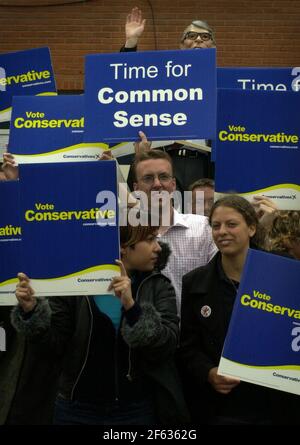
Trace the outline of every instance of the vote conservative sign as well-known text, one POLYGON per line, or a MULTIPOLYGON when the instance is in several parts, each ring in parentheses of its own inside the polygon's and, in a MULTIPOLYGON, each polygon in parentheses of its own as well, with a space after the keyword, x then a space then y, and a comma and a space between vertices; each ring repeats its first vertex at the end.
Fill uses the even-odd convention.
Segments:
POLYGON ((117 205, 117 182, 115 161, 83 162, 32 164, 20 164, 20 208, 22 232, 21 261, 21 270, 30 276, 36 296, 74 295, 96 295, 109 293, 107 288, 113 276, 118 275, 119 268, 115 263, 115 259, 119 257, 119 243, 117 205))
POLYGON ((218 115, 216 149, 216 193, 237 193, 249 199, 255 194, 267 196, 273 200, 281 210, 300 210, 300 178, 299 174, 300 156, 299 140, 300 136, 300 124, 299 119, 300 95, 293 92, 260 91, 220 89, 218 93, 218 115))
POLYGON ((85 132, 84 137, 86 142, 98 142, 117 143, 123 141, 137 140, 139 130, 144 131, 151 140, 169 140, 210 139, 215 136, 216 112, 216 53, 214 48, 203 51, 188 50, 184 51, 164 51, 129 53, 88 55, 86 59, 85 104, 85 132))
POLYGON ((0 305, 13 305, 17 303, 15 292, 17 280, 17 273, 21 271, 20 257, 21 239, 21 232, 20 209, 19 203, 20 181, 2 181, 0 184, 0 305))
POLYGON ((248 382, 300 395, 300 319, 299 286, 300 263, 299 261, 260 251, 249 249, 234 307, 218 370, 219 373, 236 377, 248 382))
POLYGON ((83 95, 59 95, 57 96, 17 96, 13 98, 13 106, 8 150, 15 156, 18 163, 70 162, 71 161, 93 161, 99 159, 104 150, 108 147, 106 144, 83 144, 84 123, 83 108, 83 95))
POLYGON ((10 120, 11 114, 12 97, 18 95, 51 95, 56 94, 56 87, 49 48, 44 47, 29 50, 9 53, 0 55, 0 122, 5 122, 10 120))
MULTIPOLYGON (((300 92, 300 67, 287 68, 259 67, 222 67, 217 69, 217 89, 237 89, 255 91, 272 91, 276 92, 289 91, 300 92)), ((216 151, 215 140, 212 144, 211 157, 212 162, 216 160, 216 151)))

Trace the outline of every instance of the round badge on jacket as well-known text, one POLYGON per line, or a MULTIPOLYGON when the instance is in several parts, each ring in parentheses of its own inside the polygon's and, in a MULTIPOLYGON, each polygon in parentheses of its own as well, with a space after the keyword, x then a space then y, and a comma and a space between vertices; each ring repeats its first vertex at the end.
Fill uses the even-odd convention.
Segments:
POLYGON ((207 305, 206 305, 202 307, 201 310, 201 315, 205 318, 209 317, 210 316, 212 311, 211 312, 211 308, 207 305))

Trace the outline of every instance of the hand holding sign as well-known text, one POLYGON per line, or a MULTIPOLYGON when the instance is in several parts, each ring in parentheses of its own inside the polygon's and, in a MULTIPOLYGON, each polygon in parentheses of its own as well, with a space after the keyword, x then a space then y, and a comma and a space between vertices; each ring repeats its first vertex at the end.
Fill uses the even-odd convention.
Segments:
POLYGON ((138 155, 142 153, 150 151, 152 142, 150 141, 148 141, 147 137, 144 132, 140 131, 139 130, 139 135, 141 139, 141 140, 134 143, 135 154, 138 155))
POLYGON ((9 153, 4 153, 3 156, 3 160, 2 169, 7 180, 14 180, 18 179, 19 174, 18 170, 18 166, 13 155, 9 153))
POLYGON ((215 367, 209 371, 208 377, 208 381, 216 391, 222 394, 229 394, 240 382, 240 380, 234 378, 218 375, 218 369, 219 368, 215 367))
POLYGON ((121 276, 115 277, 112 280, 109 286, 108 290, 114 290, 115 294, 121 301, 123 307, 126 310, 130 309, 134 305, 134 301, 132 296, 131 287, 131 281, 128 276, 124 265, 121 260, 114 261, 120 266, 121 276))
POLYGON ((18 276, 19 282, 16 287, 16 298, 18 299, 19 303, 25 313, 30 312, 36 307, 37 301, 35 297, 34 296, 34 292, 31 286, 30 285, 30 279, 23 273, 19 273, 18 276))

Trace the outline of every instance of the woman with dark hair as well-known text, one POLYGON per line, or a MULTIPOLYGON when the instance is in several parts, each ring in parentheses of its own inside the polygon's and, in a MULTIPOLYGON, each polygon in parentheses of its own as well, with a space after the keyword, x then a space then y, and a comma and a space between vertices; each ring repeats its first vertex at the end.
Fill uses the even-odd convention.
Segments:
POLYGON ((262 247, 263 235, 256 213, 251 204, 243 198, 235 195, 231 195, 220 199, 212 207, 209 219, 212 230, 213 239, 219 250, 213 259, 206 266, 197 268, 184 276, 182 292, 181 345, 180 354, 186 387, 187 399, 194 422, 213 424, 233 424, 231 425, 269 423, 269 389, 241 382, 237 379, 218 375, 218 366, 244 264, 249 247, 257 248, 262 247))
POLYGON ((179 324, 177 314, 175 292, 169 280, 159 272, 154 272, 154 268, 158 266, 162 249, 156 239, 157 227, 135 226, 120 227, 121 261, 116 260, 121 269, 121 276, 114 278, 109 287, 116 295, 90 297, 86 296, 54 297, 44 300, 35 298, 27 275, 20 274, 16 293, 19 303, 13 314, 13 323, 18 331, 24 333, 30 341, 42 343, 47 350, 64 359, 56 405, 54 424, 130 425, 169 424, 187 422, 187 413, 174 362, 174 355, 178 341, 179 324))

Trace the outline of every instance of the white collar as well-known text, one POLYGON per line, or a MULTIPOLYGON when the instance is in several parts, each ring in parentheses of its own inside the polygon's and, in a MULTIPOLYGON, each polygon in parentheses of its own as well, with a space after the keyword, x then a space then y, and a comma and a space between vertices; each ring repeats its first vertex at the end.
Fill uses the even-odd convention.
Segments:
POLYGON ((189 228, 189 226, 186 221, 185 215, 181 213, 180 213, 175 209, 173 207, 173 225, 170 227, 178 226, 182 226, 186 228, 189 228))

